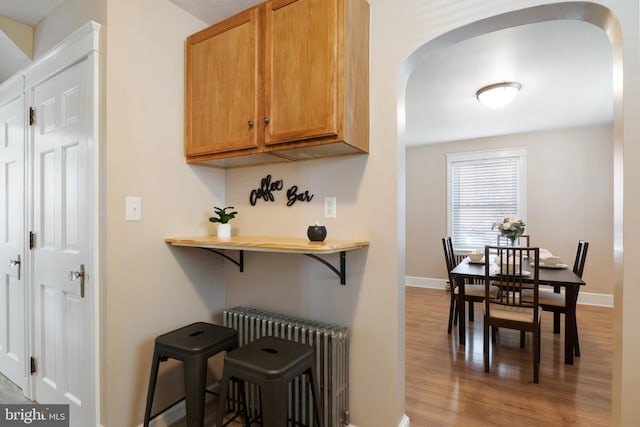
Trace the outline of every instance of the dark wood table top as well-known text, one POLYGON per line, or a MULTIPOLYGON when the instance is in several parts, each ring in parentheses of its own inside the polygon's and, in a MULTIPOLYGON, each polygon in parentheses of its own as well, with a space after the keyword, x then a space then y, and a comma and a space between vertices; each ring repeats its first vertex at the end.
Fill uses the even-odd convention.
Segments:
MULTIPOLYGON (((566 286, 577 285, 582 286, 586 283, 572 271, 569 267, 565 268, 550 268, 541 266, 539 269, 539 282, 554 285, 562 285, 566 286)), ((468 258, 457 265, 451 272, 452 275, 459 277, 471 278, 475 279, 484 277, 485 273, 485 267, 484 263, 470 263, 468 258)), ((523 270, 531 271, 534 268, 527 264, 523 266, 523 270)), ((491 269, 495 272, 497 269, 491 269)))

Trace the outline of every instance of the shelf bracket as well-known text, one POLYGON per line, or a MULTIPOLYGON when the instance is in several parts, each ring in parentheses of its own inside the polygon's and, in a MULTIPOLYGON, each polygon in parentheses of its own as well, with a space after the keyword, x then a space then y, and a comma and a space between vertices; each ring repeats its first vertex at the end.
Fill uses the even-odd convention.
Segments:
POLYGON ((338 270, 337 268, 327 261, 314 254, 303 254, 314 259, 322 263, 335 273, 340 279, 341 286, 346 284, 346 251, 342 251, 338 254, 340 254, 340 269, 338 270))
POLYGON ((222 252, 214 249, 202 247, 199 249, 203 249, 209 251, 218 255, 228 260, 239 267, 239 272, 244 272, 244 250, 239 250, 239 259, 237 260, 234 259, 222 252))

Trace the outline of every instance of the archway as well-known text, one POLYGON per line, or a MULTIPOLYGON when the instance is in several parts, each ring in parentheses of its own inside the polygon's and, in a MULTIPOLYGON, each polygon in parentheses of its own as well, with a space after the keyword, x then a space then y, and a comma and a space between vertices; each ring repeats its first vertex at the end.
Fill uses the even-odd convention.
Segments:
MULTIPOLYGON (((598 26, 607 33, 612 46, 614 65, 622 63, 621 31, 617 21, 609 9, 592 3, 574 2, 534 7, 507 13, 482 20, 451 31, 428 42, 412 53, 405 62, 399 80, 399 127, 398 131, 400 144, 404 144, 403 140, 405 123, 406 85, 412 71, 434 51, 473 37, 512 27, 540 22, 564 19, 578 20, 598 26)), ((616 220, 614 235, 614 252, 615 266, 614 289, 621 288, 622 216, 622 202, 621 179, 614 179, 614 216, 616 220)), ((622 142, 622 118, 620 113, 621 95, 621 67, 614 67, 614 127, 614 175, 620 175, 622 168, 621 146, 622 142)), ((399 197, 399 204, 402 215, 406 207, 403 193, 399 197)), ((616 387, 615 378, 619 375, 614 372, 614 391, 616 387)), ((619 355, 621 350, 617 348, 615 353, 619 355)), ((404 157, 401 162, 405 162, 404 157)), ((614 402, 616 397, 614 392, 614 402)))

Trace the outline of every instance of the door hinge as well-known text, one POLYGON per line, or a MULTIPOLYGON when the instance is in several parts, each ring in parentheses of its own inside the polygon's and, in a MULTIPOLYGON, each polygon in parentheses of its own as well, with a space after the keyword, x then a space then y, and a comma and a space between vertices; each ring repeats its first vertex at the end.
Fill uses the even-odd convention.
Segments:
POLYGON ((35 233, 31 231, 29 233, 29 248, 30 250, 34 249, 35 245, 35 233))
POLYGON ((36 373, 37 371, 36 358, 32 356, 31 358, 30 356, 30 374, 32 375, 36 373))
POLYGON ((35 121, 35 110, 33 107, 29 107, 29 125, 32 126, 34 125, 35 121))

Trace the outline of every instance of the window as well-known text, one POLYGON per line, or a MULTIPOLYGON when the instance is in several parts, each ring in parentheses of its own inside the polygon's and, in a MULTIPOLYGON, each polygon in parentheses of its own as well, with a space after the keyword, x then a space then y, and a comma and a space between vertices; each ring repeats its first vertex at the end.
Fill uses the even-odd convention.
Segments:
POLYGON ((526 220, 526 148, 517 148, 506 150, 448 154, 448 231, 451 236, 456 249, 470 249, 482 247, 488 244, 495 245, 497 233, 491 225, 503 215, 511 215, 519 219, 526 220))

